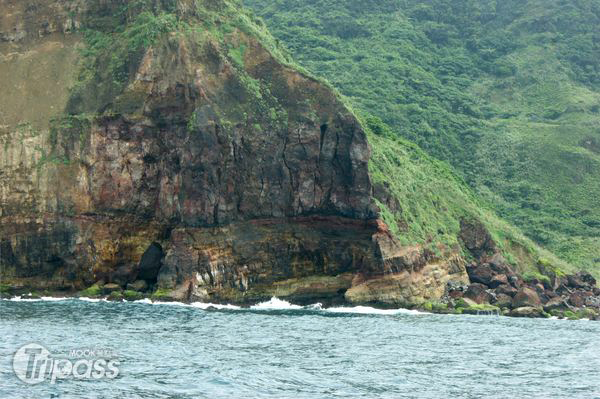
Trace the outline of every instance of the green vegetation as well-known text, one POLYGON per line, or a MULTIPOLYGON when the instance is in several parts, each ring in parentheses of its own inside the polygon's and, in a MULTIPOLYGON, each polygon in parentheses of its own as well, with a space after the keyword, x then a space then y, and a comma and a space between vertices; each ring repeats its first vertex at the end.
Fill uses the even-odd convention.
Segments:
MULTIPOLYGON (((81 114, 77 115, 66 115, 55 117, 50 119, 49 128, 49 139, 52 153, 60 146, 69 143, 78 142, 80 153, 75 155, 81 155, 84 149, 87 145, 90 137, 93 117, 87 114, 81 114)), ((62 149, 67 159, 71 155, 66 147, 62 149)))
POLYGON ((143 294, 137 291, 131 290, 127 290, 123 291, 123 298, 127 300, 127 301, 131 301, 140 300, 144 298, 143 294))
MULTIPOLYGON (((577 266, 597 273, 600 260, 600 155, 600 32, 600 3, 593 0, 424 0, 389 0, 360 2, 280 0, 244 0, 245 4, 266 20, 268 26, 304 67, 328 80, 342 92, 356 109, 379 116, 396 134, 417 144, 430 155, 450 163, 474 192, 496 212, 519 227, 530 238, 577 266)), ((451 226, 448 220, 442 217, 441 226, 451 226)), ((389 209, 383 211, 387 220, 391 218, 389 209)))
POLYGON ((569 310, 563 311, 565 312, 559 311, 555 311, 551 312, 551 316, 553 316, 561 318, 565 318, 569 320, 594 319, 599 315, 596 310, 589 308, 583 308, 585 309, 580 309, 575 312, 569 310))
POLYGON ((158 288, 155 292, 152 293, 151 298, 154 301, 168 300, 172 300, 173 299, 171 290, 158 288))
POLYGON ((124 295, 122 292, 118 291, 113 291, 108 295, 108 299, 112 301, 121 301, 124 299, 124 295))
POLYGON ((461 220, 477 220, 482 222, 508 261, 522 271, 540 275, 540 262, 544 262, 547 270, 572 271, 571 267, 551 254, 541 249, 517 229, 497 217, 493 211, 480 201, 466 183, 445 162, 434 159, 413 143, 399 137, 377 117, 365 116, 361 118, 371 145, 372 151, 369 167, 371 177, 377 193, 379 187, 384 187, 394 199, 394 204, 388 205, 378 202, 383 219, 403 245, 422 245, 435 253, 460 246, 459 237, 461 220))
POLYGON ((494 311, 498 311, 501 309, 497 307, 492 305, 486 304, 475 304, 477 305, 472 305, 468 307, 468 309, 475 312, 480 311, 485 312, 494 311))
POLYGON ((393 233, 407 245, 428 243, 437 238, 451 247, 457 243, 461 217, 474 217, 478 210, 468 189, 444 163, 431 158, 415 145, 403 139, 395 137, 377 118, 367 117, 364 122, 372 149, 372 156, 369 166, 373 184, 385 186, 398 202, 393 211, 380 201, 378 204, 382 211, 382 217, 393 233))
POLYGON ((426 311, 436 313, 446 313, 450 310, 448 310, 448 306, 446 303, 434 302, 425 302, 422 306, 422 308, 426 311))
POLYGON ((471 304, 467 303, 464 299, 460 298, 456 302, 453 314, 472 314, 476 315, 482 313, 489 313, 500 314, 502 310, 498 307, 493 305, 487 304, 471 304))
MULTIPOLYGON (((152 50, 155 56, 165 51, 175 55, 184 52, 207 52, 206 56, 228 61, 236 69, 238 82, 245 95, 240 94, 242 104, 231 104, 224 112, 222 123, 226 125, 232 120, 239 120, 250 105, 254 108, 251 116, 264 119, 264 123, 281 125, 286 123, 288 117, 283 108, 279 106, 267 87, 248 75, 245 69, 246 38, 259 41, 278 61, 301 70, 280 47, 266 29, 262 21, 243 9, 237 1, 224 1, 217 3, 210 0, 199 0, 183 6, 174 0, 138 0, 122 3, 93 1, 81 25, 85 44, 81 50, 81 64, 77 81, 71 89, 71 93, 66 112, 71 115, 92 116, 96 115, 113 116, 124 114, 135 115, 141 112, 148 95, 143 88, 130 86, 145 55, 152 50)), ((165 69, 152 72, 165 74, 176 79, 177 67, 161 65, 165 69)), ((188 129, 192 134, 196 123, 194 114, 188 124, 188 129)))
POLYGON ((79 292, 79 296, 84 297, 88 297, 92 298, 93 297, 97 297, 101 295, 102 291, 101 287, 97 284, 95 284, 79 292))
POLYGON ((538 272, 527 272, 522 276, 524 281, 529 283, 530 282, 534 280, 539 280, 537 281, 547 284, 545 285, 550 285, 550 281, 551 282, 549 277, 538 272))
POLYGON ((598 315, 597 311, 593 309, 589 308, 584 308, 578 310, 575 312, 569 310, 563 311, 557 310, 553 310, 550 315, 555 317, 564 318, 570 320, 591 319, 595 319, 598 315))
POLYGON ((103 111, 110 105, 114 98, 122 93, 127 83, 133 76, 146 50, 166 34, 185 28, 186 24, 180 21, 175 13, 176 8, 175 3, 167 1, 162 7, 155 7, 151 0, 138 0, 125 3, 117 8, 112 3, 93 2, 84 21, 83 33, 86 45, 81 51, 82 61, 78 81, 72 89, 71 97, 67 108, 68 112, 74 114, 103 111))
POLYGON ((582 308, 584 309, 579 309, 576 314, 576 316, 580 319, 592 319, 596 318, 598 314, 596 309, 589 308, 582 308))
POLYGON ((564 312, 563 313, 563 317, 568 319, 571 320, 578 320, 579 318, 575 313, 569 310, 568 310, 564 312))
POLYGON ((245 45, 241 44, 239 47, 230 49, 229 54, 230 57, 235 63, 238 67, 243 68, 244 66, 244 59, 245 45))

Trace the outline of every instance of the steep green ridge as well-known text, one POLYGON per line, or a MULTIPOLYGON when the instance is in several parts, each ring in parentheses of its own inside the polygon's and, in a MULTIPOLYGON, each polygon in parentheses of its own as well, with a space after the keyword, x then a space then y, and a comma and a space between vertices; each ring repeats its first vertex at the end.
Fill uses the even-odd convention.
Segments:
POLYGON ((450 162, 473 188, 502 216, 517 225, 531 238, 581 268, 597 271, 600 260, 600 108, 600 3, 592 0, 389 0, 356 2, 327 0, 302 1, 264 0, 245 0, 245 4, 266 20, 270 29, 291 51, 296 59, 308 69, 332 82, 357 108, 379 116, 400 135, 416 143, 431 155, 450 162))
MULTIPOLYGON (((379 187, 384 186, 391 196, 394 209, 378 200, 381 216, 394 234, 403 245, 422 245, 438 254, 448 248, 460 248, 461 221, 480 221, 486 227, 497 246, 511 264, 525 274, 539 275, 539 271, 552 273, 556 270, 573 271, 573 266, 558 259, 551 253, 542 249, 525 236, 517 229, 499 218, 496 214, 477 198, 470 187, 453 170, 447 163, 434 159, 413 143, 399 137, 377 117, 366 116, 363 120, 372 149, 372 156, 369 167, 376 195, 379 187), (540 270, 541 264, 552 265, 550 269, 540 270)), ((463 249, 462 252, 468 259, 471 255, 463 249)))
POLYGON ((291 63, 287 55, 283 55, 262 22, 250 14, 243 11, 235 1, 220 2, 208 0, 180 3, 175 0, 136 0, 127 2, 91 2, 84 19, 82 31, 86 46, 81 51, 83 58, 78 82, 74 85, 68 111, 74 114, 85 112, 104 112, 108 110, 120 112, 130 112, 139 100, 130 95, 115 102, 114 98, 123 93, 133 78, 146 50, 168 38, 191 38, 192 42, 199 43, 208 40, 217 40, 229 47, 229 54, 239 68, 243 69, 243 45, 237 47, 227 42, 226 37, 231 38, 238 31, 259 39, 264 46, 268 48, 277 59, 286 64, 291 63))

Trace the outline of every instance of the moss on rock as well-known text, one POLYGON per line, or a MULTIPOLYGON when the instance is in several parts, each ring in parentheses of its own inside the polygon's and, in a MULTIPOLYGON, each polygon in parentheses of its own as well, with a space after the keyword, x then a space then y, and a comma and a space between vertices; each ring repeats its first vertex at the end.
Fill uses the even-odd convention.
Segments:
POLYGON ((124 296, 122 292, 118 291, 112 291, 108 296, 108 300, 115 301, 120 301, 124 299, 124 296))
POLYGON ((93 284, 93 285, 79 292, 78 296, 83 297, 87 297, 91 298, 98 297, 102 294, 102 289, 99 284, 93 284))
POLYGON ((172 301, 173 299, 173 291, 169 289, 167 289, 159 288, 151 294, 151 299, 154 301, 172 301))
POLYGON ((128 301, 133 301, 140 300, 144 298, 144 296, 141 292, 130 290, 126 290, 124 291, 123 292, 123 298, 127 300, 128 301))

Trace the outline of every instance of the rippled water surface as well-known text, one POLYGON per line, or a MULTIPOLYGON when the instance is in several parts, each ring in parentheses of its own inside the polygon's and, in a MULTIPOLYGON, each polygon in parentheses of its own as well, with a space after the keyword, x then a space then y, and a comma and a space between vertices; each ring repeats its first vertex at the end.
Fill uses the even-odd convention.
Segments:
POLYGON ((91 302, 76 300, 57 301, 0 301, 0 398, 364 398, 600 398, 600 323, 587 321, 535 320, 497 317, 432 315, 403 311, 376 311, 366 308, 322 310, 293 307, 277 301, 252 309, 215 309, 200 305, 91 302), (27 385, 18 380, 12 369, 12 355, 20 346, 33 342, 39 343, 54 354, 82 348, 109 348, 117 353, 120 373, 116 379, 86 380, 65 379, 52 384, 46 381, 36 385, 27 385))

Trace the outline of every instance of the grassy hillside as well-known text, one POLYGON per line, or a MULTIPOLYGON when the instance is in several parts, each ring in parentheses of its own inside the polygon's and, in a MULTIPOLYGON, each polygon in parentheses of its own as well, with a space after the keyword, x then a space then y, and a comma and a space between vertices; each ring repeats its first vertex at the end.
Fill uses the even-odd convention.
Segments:
POLYGON ((472 188, 502 216, 520 227, 530 238, 582 268, 592 270, 600 268, 600 71, 600 3, 592 0, 385 0, 357 2, 326 0, 245 0, 245 4, 265 19, 269 28, 303 66, 333 83, 356 107, 381 117, 399 135, 416 143, 432 156, 450 162, 472 188))
MULTIPOLYGON (((486 227, 497 246, 509 262, 525 275, 539 275, 540 271, 552 273, 557 270, 568 272, 574 271, 573 266, 559 259, 553 254, 541 248, 524 235, 516 228, 498 217, 496 213, 481 201, 461 177, 457 175, 447 163, 433 158, 413 143, 399 137, 377 117, 367 115, 361 118, 372 148, 372 154, 369 167, 376 194, 383 185, 392 197, 393 209, 378 201, 384 220, 401 243, 407 246, 419 245, 441 255, 445 250, 460 247, 461 221, 480 221, 486 227), (553 267, 540 269, 540 264, 550 265, 553 267)), ((464 249, 463 253, 468 259, 472 255, 464 249)))

